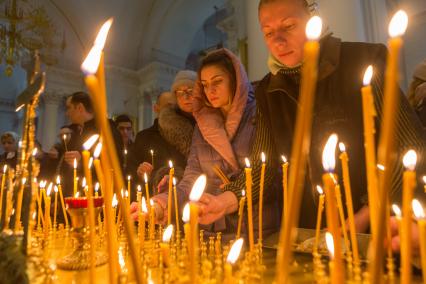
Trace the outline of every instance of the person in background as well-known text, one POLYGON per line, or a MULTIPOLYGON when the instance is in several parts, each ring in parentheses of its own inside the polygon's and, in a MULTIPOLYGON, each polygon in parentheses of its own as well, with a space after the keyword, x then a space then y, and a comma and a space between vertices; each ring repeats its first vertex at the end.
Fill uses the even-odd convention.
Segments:
POLYGON ((130 150, 133 145, 134 141, 134 134, 133 123, 129 116, 125 114, 121 114, 114 119, 117 129, 121 136, 122 140, 122 147, 124 148, 120 149, 120 150, 123 156, 123 162, 122 166, 123 168, 123 172, 125 175, 129 174, 128 169, 128 155, 130 150))
POLYGON ((1 136, 1 142, 3 150, 3 154, 0 157, 0 163, 1 169, 2 171, 5 164, 9 167, 14 169, 16 168, 18 152, 18 144, 19 140, 18 136, 15 132, 9 131, 4 133, 1 136))
POLYGON ((424 129, 426 129, 426 70, 426 60, 421 63, 417 65, 413 73, 413 77, 409 87, 408 94, 408 99, 411 105, 415 110, 421 121, 424 129))

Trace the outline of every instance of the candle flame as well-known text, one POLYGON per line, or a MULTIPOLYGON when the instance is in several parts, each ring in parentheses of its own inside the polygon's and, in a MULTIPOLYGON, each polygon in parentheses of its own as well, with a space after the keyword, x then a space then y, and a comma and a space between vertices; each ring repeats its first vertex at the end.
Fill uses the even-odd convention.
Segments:
POLYGON ((402 213, 398 205, 394 204, 392 204, 392 210, 394 213, 396 217, 401 218, 402 214, 402 213))
POLYGON ((92 75, 96 73, 98 69, 100 62, 102 54, 102 50, 97 46, 93 46, 89 52, 87 56, 80 67, 83 72, 87 75, 92 75))
POLYGON ((172 224, 169 224, 165 230, 162 237, 162 241, 165 243, 169 243, 173 233, 173 229, 174 229, 172 224))
POLYGON ((59 174, 56 178, 56 184, 60 184, 61 183, 61 179, 59 174))
POLYGON ((251 166, 250 161, 246 156, 245 160, 246 168, 250 168, 251 166))
POLYGON ((148 177, 146 171, 144 174, 144 181, 146 185, 148 182, 148 177))
POLYGON ((122 248, 120 248, 118 252, 119 262, 119 264, 121 268, 121 270, 124 270, 125 268, 125 262, 124 257, 122 252, 122 248))
POLYGON ((53 183, 50 183, 47 189, 47 193, 46 191, 47 196, 50 196, 51 190, 52 192, 53 183))
POLYGON ((152 156, 154 153, 154 152, 151 148, 150 152, 152 156))
POLYGON ((317 185, 316 187, 318 194, 323 195, 324 194, 323 190, 321 186, 317 185))
POLYGON ((412 207, 414 214, 415 215, 417 219, 421 219, 425 218, 425 213, 423 208, 421 204, 417 199, 413 199, 412 202, 412 207))
POLYGON ((386 170, 385 169, 385 167, 381 164, 377 164, 377 168, 382 171, 386 170))
POLYGON ((332 234, 328 232, 326 232, 325 236, 327 248, 330 254, 331 258, 334 258, 334 240, 332 234))
POLYGON ((137 191, 140 192, 142 191, 142 189, 141 185, 137 185, 137 191))
POLYGON ((174 176, 173 178, 173 185, 176 186, 177 182, 176 178, 174 176))
POLYGON ((59 190, 57 186, 55 184, 54 188, 54 192, 57 193, 59 190))
POLYGON ((39 183, 40 188, 45 188, 47 182, 44 180, 40 181, 40 185, 39 183))
POLYGON ((150 200, 150 205, 153 206, 154 206, 154 202, 152 198, 150 200))
POLYGON ((118 202, 117 198, 116 193, 113 194, 112 203, 112 207, 115 208, 118 206, 118 202))
POLYGON ((265 153, 263 151, 261 154, 261 159, 262 163, 265 163, 266 159, 265 153))
POLYGON ((95 192, 98 192, 100 187, 100 185, 98 181, 95 185, 95 189, 94 187, 95 192))
POLYGON ((103 50, 107 37, 109 31, 111 27, 113 22, 113 18, 109 18, 102 26, 98 33, 94 43, 95 47, 96 46, 101 50, 103 50))
POLYGON ((77 162, 76 158, 74 158, 73 167, 75 170, 77 167, 77 162))
POLYGON ((404 167, 411 171, 413 171, 415 168, 417 160, 417 155, 415 151, 414 150, 410 150, 404 155, 403 160, 404 167))
POLYGON ((37 212, 34 212, 32 215, 32 220, 35 220, 37 215, 37 212))
POLYGON ((329 138, 324 148, 322 156, 322 161, 324 169, 325 170, 329 172, 333 171, 335 167, 335 153, 336 145, 338 140, 338 136, 336 134, 332 134, 329 138))
POLYGON ((422 178, 424 183, 426 184, 426 176, 423 176, 422 178))
POLYGON ((90 157, 88 164, 88 168, 91 169, 93 162, 93 157, 90 157))
POLYGON ((245 190, 242 190, 242 196, 243 198, 246 194, 245 190))
POLYGON ((402 36, 405 32, 407 28, 408 24, 408 17, 405 11, 401 10, 398 10, 394 15, 391 20, 389 24, 389 28, 388 30, 390 37, 394 38, 397 37, 402 36))
POLYGON ((125 198, 128 198, 129 197, 129 193, 128 190, 125 190, 125 198))
POLYGON ((206 184, 206 176, 204 175, 200 175, 195 182, 190 193, 189 199, 194 202, 197 202, 201 197, 204 191, 206 184))
POLYGON ((364 74, 363 81, 363 85, 366 86, 370 85, 373 74, 373 66, 371 65, 369 65, 366 70, 364 74))
POLYGON ((62 140, 66 140, 67 138, 67 134, 63 134, 62 138, 64 139, 62 140))
POLYGON ((7 170, 7 165, 4 165, 3 170, 4 175, 5 174, 7 170))
POLYGON ((77 193, 73 196, 76 198, 78 198, 80 194, 80 192, 75 192, 77 193))
POLYGON ((339 143, 339 148, 340 152, 345 152, 346 150, 345 144, 342 142, 339 143))
POLYGON ((32 152, 32 156, 36 156, 38 151, 38 148, 34 148, 32 152))
POLYGON ((173 163, 170 159, 169 162, 169 168, 173 168, 173 163))
POLYGON ((127 149, 124 149, 124 155, 127 155, 128 152, 127 149))
POLYGON ((182 221, 185 223, 189 222, 190 216, 190 207, 188 202, 184 207, 183 210, 182 217, 182 221))
POLYGON ((143 213, 148 213, 147 205, 145 197, 142 197, 141 204, 141 209, 143 213))
POLYGON ((227 258, 227 262, 231 264, 234 264, 237 260, 240 254, 244 240, 243 238, 240 238, 234 242, 228 254, 227 258))
POLYGON ((24 178, 26 177, 22 178, 22 185, 25 185, 26 183, 26 178, 24 178))
POLYGON ((93 156, 97 159, 98 158, 99 158, 102 148, 102 146, 103 146, 101 142, 100 142, 96 145, 93 156))
POLYGON ((86 187, 87 183, 85 176, 82 181, 82 186, 83 188, 86 187))
POLYGON ((283 162, 283 163, 287 163, 287 159, 286 156, 282 155, 281 154, 281 158, 283 162))
POLYGON ((131 176, 129 174, 127 177, 128 182, 129 181, 131 180, 131 176))
POLYGON ((307 22, 306 29, 306 35, 309 40, 318 40, 319 36, 320 37, 322 30, 322 22, 321 18, 317 16, 314 16, 310 18, 311 19, 307 22))
POLYGON ((86 141, 83 145, 83 148, 86 150, 90 150, 97 140, 98 140, 99 136, 98 134, 95 134, 93 135, 87 140, 86 141))

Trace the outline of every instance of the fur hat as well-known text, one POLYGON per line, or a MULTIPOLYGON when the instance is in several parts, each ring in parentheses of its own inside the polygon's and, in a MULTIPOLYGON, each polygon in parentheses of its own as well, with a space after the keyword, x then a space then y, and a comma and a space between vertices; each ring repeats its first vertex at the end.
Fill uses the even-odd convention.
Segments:
POLYGON ((191 87, 194 85, 197 78, 197 73, 191 70, 181 70, 183 71, 179 71, 176 76, 172 85, 171 90, 174 93, 179 86, 186 85, 191 87))

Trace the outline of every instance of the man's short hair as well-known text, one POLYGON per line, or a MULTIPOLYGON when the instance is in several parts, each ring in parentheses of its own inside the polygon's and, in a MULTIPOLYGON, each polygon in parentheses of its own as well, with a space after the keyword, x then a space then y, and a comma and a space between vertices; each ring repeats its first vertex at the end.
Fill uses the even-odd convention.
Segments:
POLYGON ((133 124, 132 121, 129 116, 125 114, 120 114, 122 115, 118 115, 115 119, 116 120, 114 120, 117 125, 120 123, 124 122, 128 122, 132 124, 131 125, 133 124))
POLYGON ((299 1, 303 6, 303 7, 309 11, 309 8, 310 6, 307 0, 260 0, 258 7, 258 11, 260 11, 261 7, 264 5, 277 2, 284 1, 299 1))
POLYGON ((76 105, 80 103, 84 106, 85 110, 89 113, 93 113, 94 112, 93 108, 93 104, 91 99, 89 95, 87 93, 79 91, 74 93, 67 97, 70 98, 70 102, 74 105, 76 105))

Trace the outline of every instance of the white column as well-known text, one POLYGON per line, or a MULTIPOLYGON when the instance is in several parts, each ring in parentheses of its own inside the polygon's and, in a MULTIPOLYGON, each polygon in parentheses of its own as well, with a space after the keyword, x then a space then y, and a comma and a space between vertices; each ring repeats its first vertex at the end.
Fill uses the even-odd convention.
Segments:
POLYGON ((247 14, 246 21, 247 32, 248 54, 248 74, 251 81, 261 80, 269 71, 267 65, 268 51, 263 39, 258 19, 258 6, 259 0, 250 0, 246 2, 246 10, 247 14))
POLYGON ((43 128, 42 145, 44 150, 48 150, 55 142, 57 137, 58 129, 58 124, 57 126, 59 104, 63 101, 63 97, 60 95, 52 93, 53 94, 46 94, 46 93, 42 95, 44 103, 43 124, 43 128))

